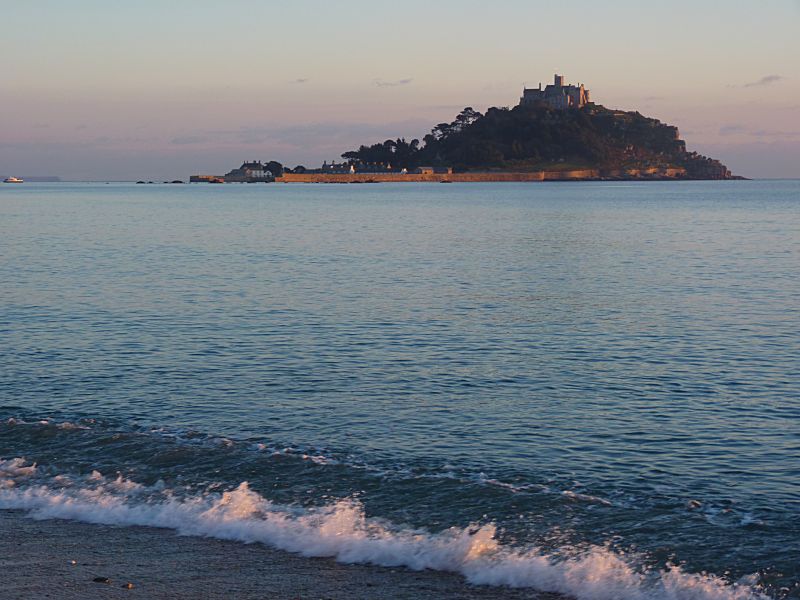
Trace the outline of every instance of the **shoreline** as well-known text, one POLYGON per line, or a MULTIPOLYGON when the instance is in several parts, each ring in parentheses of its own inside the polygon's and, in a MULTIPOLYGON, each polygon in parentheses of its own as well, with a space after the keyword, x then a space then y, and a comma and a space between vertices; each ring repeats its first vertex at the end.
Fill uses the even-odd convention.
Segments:
POLYGON ((650 169, 636 169, 614 170, 588 169, 553 171, 511 172, 422 173, 287 173, 274 179, 276 183, 369 183, 414 182, 461 183, 494 182, 556 182, 579 181, 704 181, 745 179, 737 176, 728 178, 688 178, 684 169, 670 168, 652 168, 650 169))
POLYGON ((459 574, 341 563, 329 558, 309 558, 271 548, 265 545, 180 535, 171 530, 140 526, 122 527, 63 520, 36 520, 20 510, 0 510, 0 569, 4 573, 1 588, 3 598, 23 600, 48 597, 68 599, 98 598, 197 599, 290 599, 313 598, 358 600, 431 598, 477 600, 565 600, 563 596, 533 590, 471 585, 459 574), (96 583, 94 578, 108 578, 110 583, 96 583))

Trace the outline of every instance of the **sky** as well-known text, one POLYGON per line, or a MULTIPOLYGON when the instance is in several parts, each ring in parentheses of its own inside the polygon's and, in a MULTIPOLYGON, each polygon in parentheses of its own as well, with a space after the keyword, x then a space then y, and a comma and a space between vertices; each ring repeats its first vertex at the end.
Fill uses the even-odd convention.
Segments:
POLYGON ((408 0, 402 3, 377 0, 231 0, 213 2, 201 0, 0 0, 0 175, 54 175, 70 180, 186 179, 193 173, 222 174, 246 160, 277 160, 288 165, 315 166, 359 145, 396 137, 421 138, 437 123, 450 120, 464 107, 514 106, 524 86, 550 82, 555 71, 590 88, 593 100, 608 107, 635 110, 679 127, 689 149, 720 159, 736 173, 751 177, 800 177, 800 0, 561 1, 509 0, 408 0))

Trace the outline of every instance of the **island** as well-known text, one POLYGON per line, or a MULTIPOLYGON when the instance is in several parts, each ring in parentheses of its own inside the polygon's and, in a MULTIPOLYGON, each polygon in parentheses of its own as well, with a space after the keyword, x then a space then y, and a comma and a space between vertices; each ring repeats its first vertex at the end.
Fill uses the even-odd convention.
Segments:
POLYGON ((515 107, 489 108, 484 114, 467 106, 451 122, 438 124, 421 140, 391 139, 344 152, 340 163, 326 161, 320 168, 310 169, 300 166, 289 169, 275 161, 245 163, 225 176, 192 176, 192 181, 363 183, 395 181, 428 181, 451 182, 496 181, 599 180, 711 180, 740 179, 718 160, 688 151, 677 128, 635 111, 609 109, 592 101, 590 91, 582 84, 568 85, 563 75, 555 75, 553 84, 526 89, 515 107))

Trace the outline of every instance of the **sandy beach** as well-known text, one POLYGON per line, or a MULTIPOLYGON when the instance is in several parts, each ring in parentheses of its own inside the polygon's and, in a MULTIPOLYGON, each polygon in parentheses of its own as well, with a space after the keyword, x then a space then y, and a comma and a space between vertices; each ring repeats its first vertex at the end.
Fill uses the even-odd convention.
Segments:
POLYGON ((20 511, 0 511, 0 570, 3 574, 0 595, 3 599, 78 598, 215 599, 360 599, 379 598, 408 599, 417 598, 518 600, 536 598, 553 600, 557 596, 531 591, 468 585, 459 575, 430 571, 415 572, 408 570, 341 564, 331 559, 303 557, 271 549, 261 544, 250 545, 213 539, 180 536, 169 530, 144 527, 122 528, 59 520, 33 520, 20 511), (108 578, 111 583, 96 583, 94 578, 108 578))

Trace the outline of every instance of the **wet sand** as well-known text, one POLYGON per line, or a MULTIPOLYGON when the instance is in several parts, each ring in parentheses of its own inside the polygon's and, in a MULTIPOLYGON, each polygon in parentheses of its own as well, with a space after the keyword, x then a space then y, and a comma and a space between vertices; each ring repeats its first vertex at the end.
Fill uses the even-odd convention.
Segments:
POLYGON ((260 544, 246 544, 206 538, 180 536, 169 530, 145 527, 117 527, 58 520, 39 521, 26 517, 22 511, 0 511, 0 595, 4 600, 49 598, 68 599, 106 598, 147 599, 415 599, 421 598, 522 600, 527 599, 556 600, 557 596, 525 590, 470 585, 459 575, 430 571, 415 572, 405 569, 341 564, 327 558, 307 558, 272 549, 260 544), (111 583, 95 583, 96 576, 108 578, 111 583), (132 590, 121 587, 130 582, 132 590))

